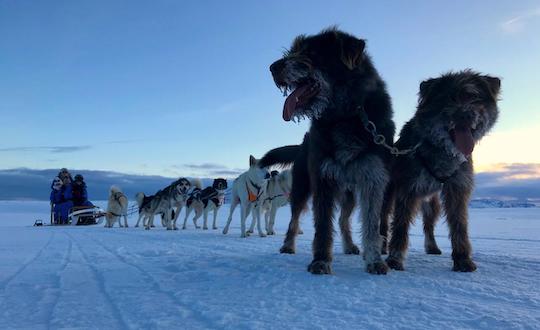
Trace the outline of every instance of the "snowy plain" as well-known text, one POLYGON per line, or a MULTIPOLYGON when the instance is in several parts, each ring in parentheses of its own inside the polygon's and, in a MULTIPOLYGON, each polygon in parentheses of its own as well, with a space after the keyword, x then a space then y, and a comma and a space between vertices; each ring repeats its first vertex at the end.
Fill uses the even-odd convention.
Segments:
MULTIPOLYGON (((48 202, 0 202, 0 329, 30 329, 85 328, 102 329, 131 328, 158 329, 383 329, 394 328, 433 329, 455 328, 495 329, 540 329, 540 208, 522 209, 471 209, 470 234, 478 270, 473 273, 456 273, 451 271, 450 245, 444 220, 439 221, 435 235, 444 254, 437 256, 424 254, 421 222, 417 221, 411 232, 411 242, 405 272, 392 271, 386 276, 368 275, 361 256, 344 255, 341 251, 341 237, 335 235, 333 276, 317 276, 307 273, 306 268, 311 259, 310 249, 313 232, 310 214, 303 216, 304 235, 299 236, 296 255, 281 255, 278 251, 288 224, 289 212, 287 206, 278 212, 277 227, 278 235, 261 238, 255 235, 244 239, 239 237, 239 209, 228 236, 220 233, 228 213, 228 204, 222 208, 218 217, 220 230, 196 230, 190 220, 187 230, 167 231, 159 226, 149 231, 134 227, 136 216, 130 217, 130 228, 107 229, 102 226, 72 227, 31 227, 35 219, 48 220, 48 202)), ((353 223, 357 245, 361 241, 356 213, 353 223)))

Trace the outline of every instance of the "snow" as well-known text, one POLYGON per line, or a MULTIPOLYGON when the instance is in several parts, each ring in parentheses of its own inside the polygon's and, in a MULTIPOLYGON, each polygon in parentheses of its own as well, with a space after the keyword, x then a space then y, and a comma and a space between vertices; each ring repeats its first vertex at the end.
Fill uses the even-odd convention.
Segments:
MULTIPOLYGON (((478 270, 474 273, 456 273, 451 271, 450 247, 445 224, 440 220, 436 233, 443 256, 424 255, 420 223, 412 228, 410 249, 405 272, 392 271, 386 277, 366 274, 361 256, 342 255, 339 234, 334 244, 334 276, 317 276, 307 273, 306 268, 311 259, 310 247, 313 231, 309 214, 303 217, 304 235, 299 236, 296 255, 282 255, 278 253, 288 222, 289 212, 287 208, 280 209, 276 223, 277 236, 262 238, 255 236, 244 239, 239 238, 239 214, 236 214, 229 235, 222 235, 220 230, 195 230, 191 221, 187 230, 167 231, 160 227, 147 232, 140 228, 66 227, 32 227, 34 220, 40 218, 48 222, 48 202, 0 202, 0 329, 27 328, 37 329, 60 328, 186 328, 283 329, 412 328, 419 329, 470 328, 539 329, 540 323, 540 208, 522 209, 471 209, 470 232, 478 270)), ((227 204, 219 214, 220 228, 224 225, 228 210, 227 204)), ((359 243, 358 224, 354 219, 355 239, 359 243)), ((136 220, 134 216, 129 219, 132 227, 136 220)))

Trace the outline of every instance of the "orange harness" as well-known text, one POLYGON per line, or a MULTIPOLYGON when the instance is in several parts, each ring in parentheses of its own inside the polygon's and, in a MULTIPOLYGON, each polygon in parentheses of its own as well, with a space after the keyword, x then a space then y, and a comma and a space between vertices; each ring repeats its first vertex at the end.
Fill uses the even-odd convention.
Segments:
POLYGON ((258 194, 255 194, 251 192, 247 183, 246 181, 246 189, 248 193, 248 198, 249 202, 254 202, 258 200, 258 194))

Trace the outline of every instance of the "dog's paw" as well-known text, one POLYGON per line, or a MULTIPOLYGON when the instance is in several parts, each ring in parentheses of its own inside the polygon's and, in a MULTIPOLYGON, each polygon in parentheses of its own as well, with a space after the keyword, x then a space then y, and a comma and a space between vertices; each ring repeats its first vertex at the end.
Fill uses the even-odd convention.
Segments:
POLYGON ((303 235, 304 233, 302 229, 298 229, 297 234, 299 235, 303 235))
POLYGON ((344 249, 344 254, 350 254, 359 255, 360 253, 360 249, 354 244, 352 244, 344 249))
POLYGON ((263 233, 260 233, 259 236, 262 237, 267 237, 267 235, 263 233))
POLYGON ((378 261, 376 262, 375 262, 367 264, 366 269, 367 272, 371 274, 383 275, 387 274, 388 270, 388 266, 382 261, 378 261))
POLYGON ((136 228, 140 226, 138 225, 133 226, 136 228))
POLYGON ((453 271, 460 272, 472 272, 476 270, 477 268, 476 264, 469 258, 466 258, 462 259, 454 260, 453 271))
POLYGON ((228 230, 224 229, 222 232, 223 235, 226 235, 228 232, 228 230))
POLYGON ((442 254, 441 250, 436 246, 429 246, 425 248, 426 255, 427 254, 438 255, 442 254))
POLYGON ((174 230, 178 230, 178 227, 175 226, 173 229, 174 230))
POLYGON ((205 226, 204 225, 203 230, 208 230, 208 228, 209 227, 205 226))
POLYGON ((151 225, 152 228, 156 227, 154 226, 156 225, 151 225))
POLYGON ((295 249, 292 247, 285 245, 283 245, 280 249, 280 253, 285 254, 295 254, 295 249))
POLYGON ((386 263, 388 267, 395 270, 402 271, 404 270, 403 262, 395 258, 389 257, 386 259, 386 263))
POLYGON ((332 274, 331 265, 331 263, 327 261, 317 260, 313 260, 308 266, 308 272, 310 272, 313 274, 319 275, 328 274, 332 274))
POLYGON ((145 227, 145 230, 150 230, 150 227, 145 227))
POLYGON ((246 233, 244 233, 239 236, 242 238, 247 238, 249 235, 246 233))
POLYGON ((251 234, 254 232, 252 230, 248 230, 247 229, 246 234, 251 234))
POLYGON ((215 226, 211 228, 214 230, 217 230, 218 228, 219 227, 215 226))

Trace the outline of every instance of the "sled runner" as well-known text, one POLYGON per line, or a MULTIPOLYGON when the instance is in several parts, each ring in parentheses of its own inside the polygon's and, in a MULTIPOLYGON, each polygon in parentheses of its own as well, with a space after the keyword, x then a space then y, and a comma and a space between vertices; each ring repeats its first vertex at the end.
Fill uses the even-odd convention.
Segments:
MULTIPOLYGON (((103 221, 103 217, 105 217, 106 213, 103 209, 97 206, 80 206, 71 208, 70 212, 68 216, 68 222, 63 224, 64 225, 92 225, 99 224, 103 221)), ((51 213, 51 225, 62 225, 54 216, 54 213, 51 213)))

